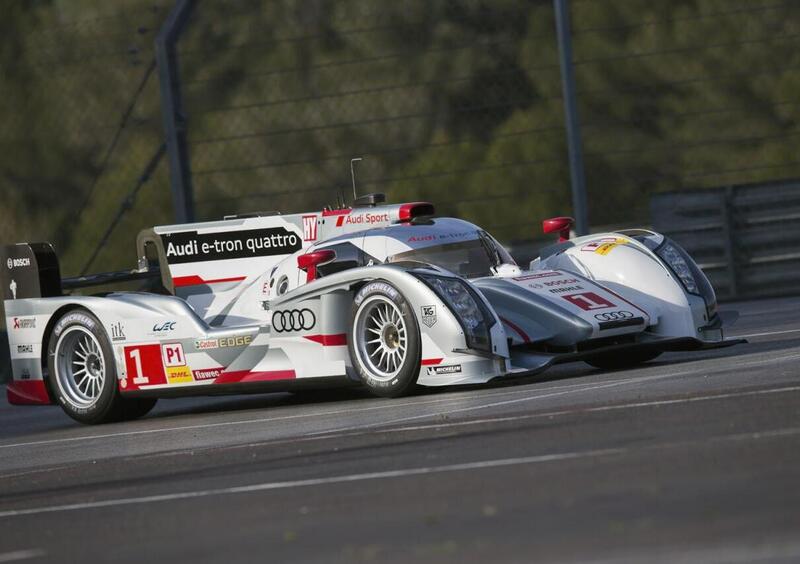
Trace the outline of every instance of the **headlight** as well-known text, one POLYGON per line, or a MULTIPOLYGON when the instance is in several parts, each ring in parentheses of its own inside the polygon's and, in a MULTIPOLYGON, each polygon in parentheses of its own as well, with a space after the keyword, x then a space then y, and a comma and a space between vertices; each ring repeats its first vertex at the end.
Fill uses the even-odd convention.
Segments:
POLYGON ((681 281, 687 292, 700 296, 705 300, 708 319, 712 318, 715 313, 717 305, 715 291, 705 275, 695 262, 681 246, 665 237, 664 242, 655 252, 681 281))
POLYGON ((657 251, 657 253, 671 269, 680 280, 689 293, 698 294, 698 286, 687 261, 677 246, 667 240, 657 251))
POLYGON ((483 303, 464 282, 456 278, 446 278, 428 275, 418 274, 419 278, 426 282, 448 306, 462 325, 469 348, 483 351, 491 352, 491 342, 489 330, 494 321, 493 317, 486 309, 483 303))

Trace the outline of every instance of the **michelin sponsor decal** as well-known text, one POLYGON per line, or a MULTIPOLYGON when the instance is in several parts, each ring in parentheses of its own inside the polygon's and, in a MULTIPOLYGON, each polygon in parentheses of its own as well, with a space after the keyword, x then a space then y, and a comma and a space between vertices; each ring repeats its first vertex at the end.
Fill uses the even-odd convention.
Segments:
POLYGON ((431 366, 427 368, 427 373, 430 377, 430 375, 447 375, 461 373, 462 369, 461 365, 447 365, 445 366, 431 366))
POLYGON ((283 227, 269 228, 221 232, 201 233, 190 231, 165 234, 161 235, 162 241, 169 264, 200 262, 290 254, 300 249, 302 245, 302 236, 283 227))

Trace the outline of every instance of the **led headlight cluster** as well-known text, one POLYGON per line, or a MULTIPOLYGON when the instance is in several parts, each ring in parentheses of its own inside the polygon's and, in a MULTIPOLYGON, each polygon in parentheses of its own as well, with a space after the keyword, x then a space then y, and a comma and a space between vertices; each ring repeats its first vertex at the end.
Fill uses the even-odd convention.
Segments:
POLYGON ((688 292, 695 294, 699 293, 697 283, 684 254, 676 245, 667 240, 657 251, 657 253, 671 269, 680 280, 688 292))
POLYGON ((486 309, 482 301, 464 282, 456 278, 448 278, 422 274, 418 274, 419 278, 426 282, 449 307, 461 324, 465 334, 468 348, 491 352, 491 342, 489 330, 494 321, 493 317, 486 309))
POLYGON ((707 315, 709 319, 714 315, 717 306, 715 293, 707 277, 683 248, 673 241, 665 237, 663 244, 654 251, 668 267, 680 280, 686 291, 702 297, 706 304, 707 315))

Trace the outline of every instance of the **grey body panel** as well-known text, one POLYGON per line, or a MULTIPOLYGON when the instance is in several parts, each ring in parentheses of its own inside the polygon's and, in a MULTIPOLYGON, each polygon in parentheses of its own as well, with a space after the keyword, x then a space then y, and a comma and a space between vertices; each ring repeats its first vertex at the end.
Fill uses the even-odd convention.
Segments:
POLYGON ((591 338, 593 328, 590 324, 576 316, 564 308, 559 307, 544 298, 517 286, 502 278, 484 278, 471 281, 482 292, 501 319, 506 319, 523 330, 532 342, 545 342, 557 346, 571 346, 591 338))

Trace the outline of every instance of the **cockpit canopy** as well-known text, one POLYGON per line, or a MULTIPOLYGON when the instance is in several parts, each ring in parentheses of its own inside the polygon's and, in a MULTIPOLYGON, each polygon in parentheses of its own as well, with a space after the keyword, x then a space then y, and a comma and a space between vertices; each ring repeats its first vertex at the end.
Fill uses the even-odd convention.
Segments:
POLYGON ((453 218, 438 218, 425 221, 393 225, 388 227, 371 229, 355 235, 349 235, 327 241, 316 248, 331 248, 337 252, 337 260, 327 268, 319 269, 322 275, 357 266, 386 263, 412 263, 433 264, 466 278, 476 278, 493 275, 492 268, 504 264, 516 264, 506 250, 488 233, 471 223, 453 218))

